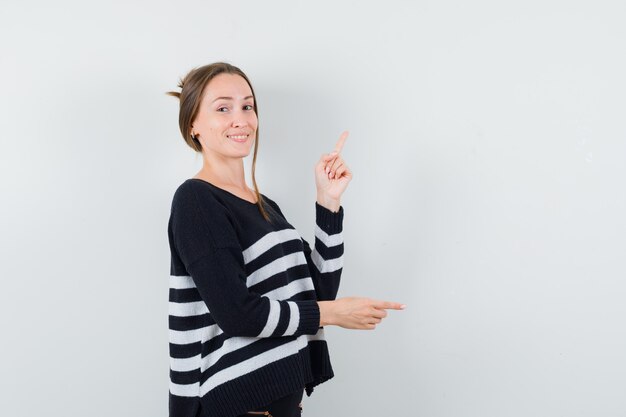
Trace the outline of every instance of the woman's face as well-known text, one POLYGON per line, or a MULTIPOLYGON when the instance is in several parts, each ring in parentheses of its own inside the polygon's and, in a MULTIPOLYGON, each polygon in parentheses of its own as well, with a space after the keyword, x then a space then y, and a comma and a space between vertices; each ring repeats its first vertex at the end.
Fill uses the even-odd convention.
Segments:
POLYGON ((240 75, 223 73, 214 77, 209 83, 205 89, 198 113, 192 124, 192 132, 199 140, 205 153, 211 153, 226 158, 239 158, 247 156, 252 148, 256 133, 258 123, 254 108, 254 101, 250 87, 240 75))

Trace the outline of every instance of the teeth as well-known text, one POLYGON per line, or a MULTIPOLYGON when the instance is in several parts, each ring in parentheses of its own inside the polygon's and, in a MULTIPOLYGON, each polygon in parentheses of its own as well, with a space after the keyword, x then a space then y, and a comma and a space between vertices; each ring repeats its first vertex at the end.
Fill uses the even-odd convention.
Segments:
POLYGON ((248 137, 248 135, 240 135, 238 136, 228 136, 229 138, 238 139, 243 139, 248 137))

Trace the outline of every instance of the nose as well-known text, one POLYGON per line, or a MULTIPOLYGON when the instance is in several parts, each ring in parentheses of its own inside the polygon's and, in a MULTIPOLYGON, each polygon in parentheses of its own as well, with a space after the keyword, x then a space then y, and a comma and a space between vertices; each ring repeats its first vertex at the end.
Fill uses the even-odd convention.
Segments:
POLYGON ((234 127, 239 127, 247 125, 247 123, 243 118, 239 117, 234 119, 232 125, 234 127))
POLYGON ((245 115, 240 111, 236 111, 232 113, 232 125, 233 127, 237 127, 244 126, 246 123, 245 119, 245 115))
POLYGON ((233 113, 232 127, 238 127, 247 126, 250 124, 250 120, 251 116, 249 113, 245 113, 241 111, 233 113))

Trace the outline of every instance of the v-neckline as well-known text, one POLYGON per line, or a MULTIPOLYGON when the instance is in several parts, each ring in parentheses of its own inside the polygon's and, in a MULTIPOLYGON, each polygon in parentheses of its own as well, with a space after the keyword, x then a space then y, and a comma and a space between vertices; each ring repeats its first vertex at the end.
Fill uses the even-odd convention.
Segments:
POLYGON ((207 184, 232 196, 237 199, 247 203, 251 205, 257 205, 257 203, 256 202, 252 202, 241 197, 240 197, 233 193, 227 190, 217 186, 203 179, 194 177, 189 179, 193 180, 200 181, 207 184))

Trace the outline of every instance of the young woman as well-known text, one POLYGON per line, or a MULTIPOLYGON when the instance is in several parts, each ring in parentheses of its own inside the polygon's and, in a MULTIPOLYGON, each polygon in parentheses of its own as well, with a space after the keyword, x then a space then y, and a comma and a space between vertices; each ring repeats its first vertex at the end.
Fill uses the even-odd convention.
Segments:
POLYGON ((170 373, 169 409, 171 417, 226 417, 260 415, 279 417, 299 416, 304 389, 310 397, 315 386, 334 376, 324 335, 324 325, 335 325, 350 329, 374 329, 387 314, 385 309, 402 309, 404 305, 358 297, 336 298, 343 264, 342 220, 344 214, 340 199, 353 175, 340 155, 348 132, 341 135, 332 153, 322 155, 314 168, 317 189, 315 239, 313 249, 287 221, 276 202, 259 192, 254 173, 259 139, 256 96, 247 77, 238 67, 219 62, 192 70, 179 82, 180 92, 168 92, 180 100, 179 126, 185 142, 203 157, 203 167, 195 176, 183 182, 174 193, 168 229, 171 258, 169 305, 170 373), (253 189, 246 185, 243 158, 250 154, 254 145, 252 171, 253 189))

